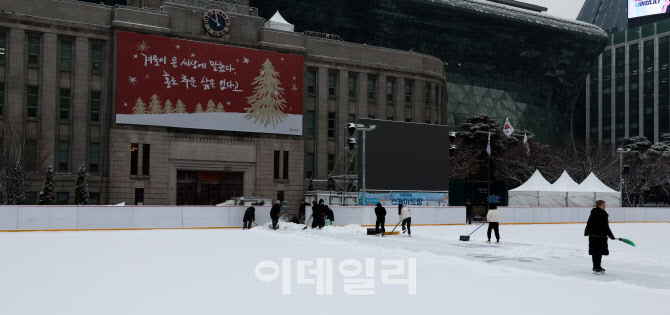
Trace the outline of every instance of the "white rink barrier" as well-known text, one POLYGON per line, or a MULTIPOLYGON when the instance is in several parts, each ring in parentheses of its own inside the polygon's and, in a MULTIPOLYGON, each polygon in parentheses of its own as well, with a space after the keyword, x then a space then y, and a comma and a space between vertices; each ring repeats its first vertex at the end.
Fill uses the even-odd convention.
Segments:
MULTIPOLYGON (((577 222, 581 223, 587 221, 592 208, 573 208, 569 207, 551 208, 525 207, 499 207, 500 223, 564 223, 577 222)), ((625 207, 609 207, 605 209, 609 215, 609 222, 670 222, 670 208, 625 207)))
MULTIPOLYGON (((466 221, 465 207, 432 207, 410 206, 412 213, 412 224, 464 224, 466 221)), ((335 220, 334 225, 346 225, 353 224, 374 226, 376 222, 376 216, 374 211, 374 207, 366 206, 355 206, 349 207, 329 206, 333 211, 335 220)), ((395 226, 399 219, 398 210, 397 206, 385 207, 387 212, 385 220, 385 225, 391 225, 395 226)), ((306 208, 306 216, 308 220, 312 213, 311 205, 306 208)))

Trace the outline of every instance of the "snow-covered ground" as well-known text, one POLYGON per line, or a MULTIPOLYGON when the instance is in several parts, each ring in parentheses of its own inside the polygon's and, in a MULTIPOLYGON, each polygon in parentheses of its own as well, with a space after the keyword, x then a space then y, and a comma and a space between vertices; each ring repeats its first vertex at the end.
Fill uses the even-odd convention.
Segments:
MULTIPOLYGON (((383 238, 365 235, 365 228, 357 226, 327 227, 322 230, 302 230, 302 226, 285 224, 277 232, 263 227, 245 231, 237 229, 189 230, 110 231, 0 233, 0 314, 362 314, 370 312, 381 314, 659 314, 666 313, 670 298, 670 223, 624 223, 610 225, 616 237, 631 238, 638 246, 632 247, 621 242, 610 242, 610 255, 603 258, 606 275, 593 275, 582 224, 546 225, 501 225, 502 244, 485 244, 485 226, 473 235, 470 242, 459 242, 458 237, 473 230, 476 226, 421 226, 413 228, 413 236, 397 235, 383 238), (374 287, 373 295, 353 295, 345 293, 341 263, 360 262, 365 268, 367 257, 375 269, 370 274, 374 287), (416 259, 416 295, 409 295, 409 285, 387 283, 382 278, 382 273, 392 267, 382 264, 382 260, 399 260, 407 263, 416 259), (300 274, 299 265, 319 262, 333 269, 317 282, 324 295, 317 295, 317 284, 306 284, 315 274, 300 274), (265 260, 268 266, 278 266, 277 270, 267 267, 258 270, 262 277, 269 278, 277 271, 277 280, 264 282, 257 278, 257 265, 265 260), (285 279, 283 266, 290 266, 290 276, 285 279)), ((356 267, 344 267, 344 273, 352 272, 356 267)), ((367 271, 362 271, 356 279, 364 279, 367 271)), ((408 278, 406 273, 393 279, 408 278)))

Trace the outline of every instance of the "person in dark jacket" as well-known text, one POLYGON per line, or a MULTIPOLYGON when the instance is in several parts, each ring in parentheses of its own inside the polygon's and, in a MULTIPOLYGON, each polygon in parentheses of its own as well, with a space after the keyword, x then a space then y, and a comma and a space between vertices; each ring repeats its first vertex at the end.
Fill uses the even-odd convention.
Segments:
POLYGON ((246 210, 243 217, 243 229, 249 229, 252 227, 251 225, 254 220, 255 222, 255 209, 252 205, 246 209, 246 210))
POLYGON ((303 222, 305 219, 305 210, 307 205, 305 201, 305 199, 302 199, 300 204, 298 216, 299 222, 303 222))
POLYGON ((466 220, 467 224, 472 224, 472 205, 469 199, 467 199, 465 203, 466 211, 466 220))
MULTIPOLYGON (((322 210, 324 218, 329 220, 331 225, 334 221, 334 213, 332 209, 327 205, 324 204, 324 200, 322 199, 320 199, 319 204, 322 210)), ((325 226, 325 221, 324 224, 325 226)))
POLYGON ((277 200, 271 209, 270 214, 272 222, 272 229, 278 229, 278 223, 279 215, 281 208, 280 204, 280 200, 277 200))
POLYGON ((376 220, 376 224, 375 233, 378 234, 380 233, 380 225, 381 227, 381 234, 383 238, 385 234, 385 222, 386 210, 382 205, 381 203, 378 203, 375 209, 376 220))
POLYGON ((313 200, 312 211, 312 217, 313 219, 312 224, 312 228, 322 228, 324 223, 323 222, 323 212, 321 207, 317 204, 316 199, 314 202, 313 200))
POLYGON ((592 257, 593 267, 593 272, 605 272, 601 265, 602 255, 609 255, 607 238, 616 239, 610 229, 608 221, 608 214, 605 210, 606 204, 602 199, 595 202, 597 207, 592 209, 585 229, 584 235, 589 237, 589 253, 592 257))

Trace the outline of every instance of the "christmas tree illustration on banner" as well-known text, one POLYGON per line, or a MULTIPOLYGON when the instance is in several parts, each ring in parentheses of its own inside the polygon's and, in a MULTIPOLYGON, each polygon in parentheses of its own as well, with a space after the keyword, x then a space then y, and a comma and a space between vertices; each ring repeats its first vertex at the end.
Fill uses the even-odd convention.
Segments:
POLYGON ((169 99, 165 101, 164 111, 167 115, 168 114, 174 113, 174 109, 170 100, 169 99))
POLYGON ((146 111, 145 104, 142 100, 141 98, 138 98, 135 105, 133 109, 133 114, 146 114, 146 111))
POLYGON ((162 114, 163 112, 162 106, 158 97, 155 93, 151 98, 151 100, 149 104, 149 114, 162 114))
POLYGON ((225 112, 223 105, 220 101, 217 105, 216 112, 225 112))
POLYGON ((187 113, 185 104, 179 99, 178 98, 177 104, 174 110, 174 113, 178 113, 183 114, 187 113))
POLYGON ((207 113, 211 113, 216 111, 216 106, 214 102, 210 99, 208 103, 207 102, 207 107, 205 111, 207 113))
POLYGON ((259 76, 255 78, 252 84, 254 87, 254 92, 252 96, 247 97, 247 103, 251 106, 244 108, 248 113, 244 116, 248 120, 254 119, 254 123, 260 122, 266 128, 270 123, 274 127, 285 120, 287 114, 282 111, 286 108, 286 102, 283 94, 284 89, 280 87, 279 72, 276 71, 268 58, 263 64, 259 76))
POLYGON ((203 113, 203 111, 201 103, 197 103, 195 113, 203 113))

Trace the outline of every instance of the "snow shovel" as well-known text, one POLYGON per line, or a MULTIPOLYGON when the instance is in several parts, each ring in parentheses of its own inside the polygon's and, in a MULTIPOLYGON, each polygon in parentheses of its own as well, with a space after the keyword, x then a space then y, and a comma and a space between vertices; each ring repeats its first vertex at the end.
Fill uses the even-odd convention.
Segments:
POLYGON ((305 222, 305 227, 302 229, 304 230, 308 228, 308 225, 311 220, 312 220, 313 216, 312 215, 306 223, 305 222))
POLYGON ((397 227, 401 222, 402 220, 398 222, 391 232, 391 233, 385 235, 393 235, 393 233, 397 227))
POLYGON ((630 240, 623 238, 618 238, 618 240, 623 242, 634 247, 636 246, 634 242, 630 240))
POLYGON ((259 226, 254 220, 253 223, 257 226, 259 226))
POLYGON ((468 235, 460 235, 460 241, 469 241, 471 235, 480 228, 487 223, 485 222, 478 227, 472 232, 468 235))

